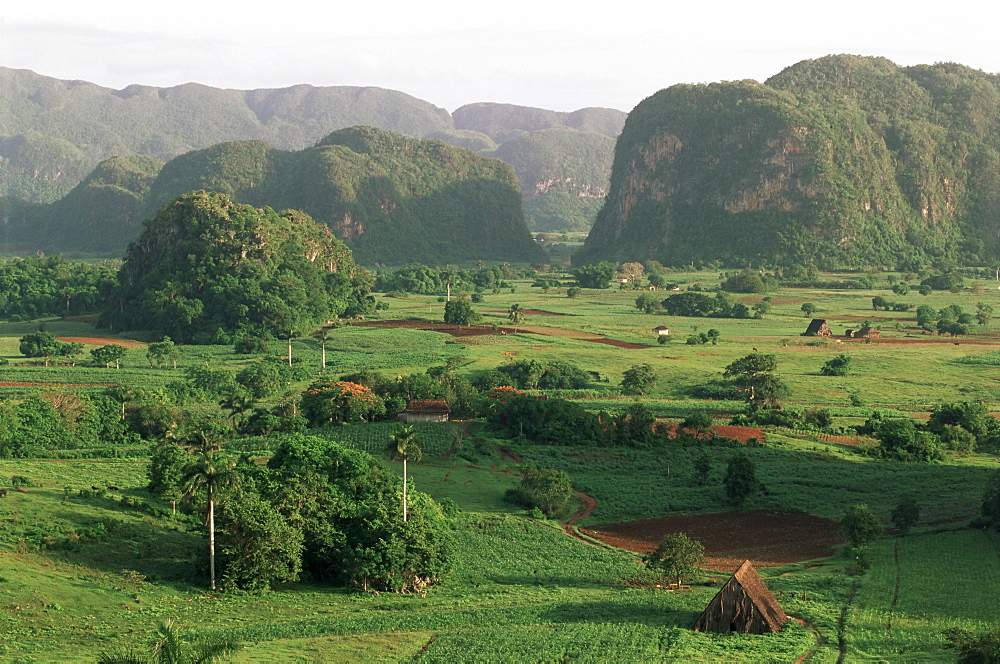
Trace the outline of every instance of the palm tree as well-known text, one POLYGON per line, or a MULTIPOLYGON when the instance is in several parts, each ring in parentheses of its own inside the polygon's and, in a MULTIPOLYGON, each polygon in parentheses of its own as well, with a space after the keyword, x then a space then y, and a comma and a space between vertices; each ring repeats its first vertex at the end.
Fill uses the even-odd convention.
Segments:
POLYGON ((313 336, 319 341, 321 348, 321 367, 325 372, 326 366, 326 344, 330 339, 330 334, 328 328, 323 328, 313 336))
POLYGON ((169 620, 160 624, 157 630, 158 639, 153 643, 150 656, 135 649, 123 648, 102 651, 98 657, 98 664, 213 664, 220 661, 221 656, 232 654, 242 646, 236 641, 203 641, 192 643, 183 638, 178 628, 174 626, 173 620, 169 620))
POLYGON ((403 460, 403 488, 402 501, 403 521, 407 522, 407 463, 410 458, 418 462, 423 454, 416 439, 416 433, 412 426, 400 425, 390 436, 390 442, 386 449, 390 458, 403 460))
POLYGON ((520 304, 512 304, 508 313, 508 317, 510 321, 514 326, 514 334, 517 334, 517 327, 523 322, 524 318, 523 310, 520 304))
POLYGON ((229 492, 240 493, 241 479, 236 467, 237 463, 235 458, 225 456, 216 450, 207 445, 194 451, 194 459, 182 470, 182 495, 188 499, 197 494, 204 492, 207 502, 207 513, 206 520, 209 530, 210 590, 216 590, 215 558, 215 504, 229 492))
POLYGON ((298 336, 295 331, 290 329, 287 333, 281 333, 277 335, 279 339, 287 341, 288 353, 288 364, 291 368, 292 364, 292 341, 298 336))

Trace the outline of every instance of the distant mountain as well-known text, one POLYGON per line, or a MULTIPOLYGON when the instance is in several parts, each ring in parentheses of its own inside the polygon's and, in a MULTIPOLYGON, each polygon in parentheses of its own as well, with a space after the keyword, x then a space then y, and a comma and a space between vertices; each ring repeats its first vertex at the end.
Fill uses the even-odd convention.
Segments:
POLYGON ((142 220, 154 217, 158 210, 186 192, 201 190, 223 193, 239 203, 302 211, 324 224, 349 245, 357 261, 366 264, 419 262, 442 264, 465 260, 544 261, 544 253, 535 245, 524 223, 516 175, 508 164, 436 140, 422 141, 370 127, 354 127, 334 132, 312 147, 296 151, 282 151, 262 141, 231 141, 184 154, 164 164, 150 157, 116 157, 104 162, 64 198, 49 205, 7 205, 4 228, 6 242, 53 251, 85 250, 100 253, 118 253, 139 236, 142 220))
MULTIPOLYGON (((474 104, 457 109, 454 118, 445 110, 400 92, 370 87, 317 87, 302 85, 286 88, 243 91, 213 88, 193 83, 167 88, 132 85, 119 91, 80 81, 66 81, 38 75, 30 71, 0 68, 0 196, 16 197, 30 203, 48 203, 59 199, 76 186, 102 161, 112 157, 147 156, 166 162, 187 152, 234 140, 259 140, 282 150, 302 150, 336 130, 364 124, 415 138, 436 138, 492 157, 505 142, 540 130, 571 129, 582 140, 614 138, 621 129, 626 113, 610 109, 584 109, 570 113, 499 104, 474 104)), ((581 182, 579 173, 566 176, 580 188, 574 195, 586 198, 607 188, 607 179, 581 182)), ((567 153, 542 153, 536 159, 565 164, 568 172, 581 169, 567 153)), ((549 194, 538 191, 538 183, 518 172, 527 198, 543 199, 549 194)), ((598 154, 591 150, 588 158, 600 160, 609 172, 613 151, 610 147, 598 154)), ((576 149, 565 143, 538 142, 539 150, 576 149)))
POLYGON ((762 84, 752 81, 674 86, 654 94, 634 108, 617 143, 609 193, 598 218, 576 262, 655 259, 673 265, 719 260, 736 265, 813 262, 821 266, 896 265, 920 266, 936 260, 1000 261, 1000 77, 955 64, 900 67, 885 59, 840 55, 796 63, 762 84))

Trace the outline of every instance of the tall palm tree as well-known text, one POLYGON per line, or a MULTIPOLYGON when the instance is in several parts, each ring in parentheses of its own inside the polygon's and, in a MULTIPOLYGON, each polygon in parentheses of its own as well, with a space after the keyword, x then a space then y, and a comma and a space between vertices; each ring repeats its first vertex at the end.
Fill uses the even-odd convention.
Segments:
POLYGON ((520 304, 512 304, 508 313, 508 319, 514 326, 514 334, 517 334, 517 329, 520 324, 523 323, 524 317, 524 313, 520 304))
POLYGON ((326 366, 326 344, 330 339, 331 335, 327 328, 323 328, 313 336, 319 341, 321 348, 321 367, 325 372, 326 366))
POLYGON ((416 439, 416 433, 412 426, 400 425, 390 436, 390 442, 386 449, 390 458, 403 460, 403 484, 402 503, 403 521, 406 522, 408 517, 407 500, 407 462, 411 458, 415 461, 419 461, 422 455, 422 451, 416 439))
POLYGON ((215 505, 222 498, 232 492, 240 493, 241 479, 236 467, 236 460, 208 447, 194 451, 194 459, 186 465, 182 472, 182 494, 186 499, 204 492, 207 503, 207 511, 206 520, 209 532, 210 590, 216 590, 215 556, 215 505))
POLYGON ((290 329, 287 333, 283 332, 277 335, 279 339, 287 341, 288 357, 288 365, 292 367, 292 341, 296 339, 298 335, 294 330, 290 329))

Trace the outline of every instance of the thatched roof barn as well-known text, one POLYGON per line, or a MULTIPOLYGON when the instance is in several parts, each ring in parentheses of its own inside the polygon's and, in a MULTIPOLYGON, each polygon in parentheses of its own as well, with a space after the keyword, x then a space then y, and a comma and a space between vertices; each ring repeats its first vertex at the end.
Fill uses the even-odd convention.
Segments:
POLYGON ((711 601, 692 627, 694 631, 736 632, 750 634, 759 634, 767 632, 778 632, 788 618, 749 561, 745 561, 711 601))
POLYGON ((407 409, 397 415, 397 420, 405 423, 418 422, 447 422, 450 417, 450 409, 446 400, 420 400, 414 399, 409 401, 407 409))
POLYGON ((870 338, 877 339, 881 337, 881 331, 873 327, 866 326, 856 330, 846 330, 845 336, 853 338, 870 338))
POLYGON ((833 333, 825 319, 813 319, 810 323, 807 329, 801 336, 833 337, 833 333))

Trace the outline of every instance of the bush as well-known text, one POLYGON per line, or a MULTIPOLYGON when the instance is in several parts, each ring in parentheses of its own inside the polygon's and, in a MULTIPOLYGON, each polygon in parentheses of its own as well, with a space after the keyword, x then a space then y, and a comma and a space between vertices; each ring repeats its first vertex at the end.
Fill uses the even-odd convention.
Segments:
POLYGON ((825 376, 846 376, 849 372, 852 359, 849 355, 844 354, 840 354, 825 363, 821 369, 820 373, 825 376))

